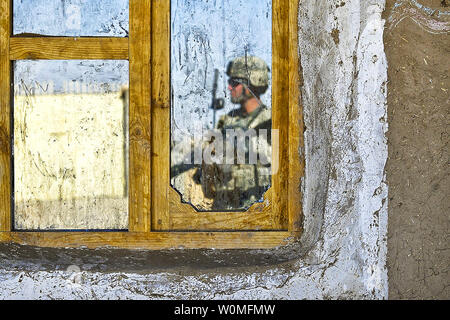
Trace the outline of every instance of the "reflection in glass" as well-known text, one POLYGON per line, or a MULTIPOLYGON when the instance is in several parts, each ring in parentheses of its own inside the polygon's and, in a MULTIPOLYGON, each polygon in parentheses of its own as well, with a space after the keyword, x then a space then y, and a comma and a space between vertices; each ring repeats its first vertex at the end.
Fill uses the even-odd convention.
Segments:
POLYGON ((90 0, 13 0, 13 35, 28 33, 53 36, 97 36, 124 37, 128 35, 129 21, 129 0, 102 0, 104 1, 90 0))
POLYGON ((264 193, 270 186, 272 173, 270 168, 272 155, 271 136, 271 77, 270 70, 272 59, 272 0, 234 0, 200 1, 171 0, 171 78, 172 90, 171 113, 171 184, 181 195, 183 201, 192 205, 199 211, 240 211, 248 209, 253 203, 262 201, 264 193))
POLYGON ((128 61, 37 61, 15 61, 14 68, 14 194, 15 205, 14 220, 15 228, 21 230, 89 229, 128 229, 128 223, 128 107, 126 86, 128 86, 128 61))

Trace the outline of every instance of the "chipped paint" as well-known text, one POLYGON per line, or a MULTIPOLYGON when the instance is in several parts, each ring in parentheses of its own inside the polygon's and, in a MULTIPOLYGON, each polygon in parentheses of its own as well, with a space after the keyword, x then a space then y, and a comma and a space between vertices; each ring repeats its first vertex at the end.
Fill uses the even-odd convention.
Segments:
POLYGON ((387 20, 389 24, 388 30, 391 31, 397 27, 403 20, 410 19, 428 33, 435 34, 445 34, 450 32, 450 11, 446 11, 427 7, 414 0, 403 0, 395 3, 394 8, 389 16, 387 20))

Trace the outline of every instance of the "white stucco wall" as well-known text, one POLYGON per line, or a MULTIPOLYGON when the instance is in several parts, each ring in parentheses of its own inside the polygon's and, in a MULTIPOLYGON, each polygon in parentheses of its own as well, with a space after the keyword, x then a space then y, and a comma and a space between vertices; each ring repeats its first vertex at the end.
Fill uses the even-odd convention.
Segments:
MULTIPOLYGON (((112 252, 83 251, 81 255, 95 257, 86 262, 85 258, 75 258, 76 250, 53 252, 35 249, 34 260, 24 263, 12 257, 25 248, 9 245, 0 247, 0 299, 19 298, 84 298, 117 299, 122 298, 241 299, 283 299, 350 298, 385 299, 388 295, 386 262, 387 190, 384 168, 387 158, 386 132, 387 128, 386 99, 387 64, 383 44, 384 21, 380 17, 384 7, 384 0, 366 0, 325 1, 301 0, 299 14, 299 39, 304 81, 302 89, 306 129, 305 140, 306 173, 302 186, 304 193, 305 232, 300 242, 287 248, 247 252, 245 257, 270 256, 275 262, 271 265, 223 264, 228 258, 243 253, 237 252, 210 250, 191 255, 203 257, 214 266, 206 269, 202 264, 202 258, 195 258, 199 265, 195 268, 195 261, 187 267, 182 266, 190 252, 173 250, 167 253, 174 262, 178 255, 183 255, 177 267, 164 270, 103 270, 95 265, 107 265, 109 260, 104 257, 112 252), (69 264, 79 265, 80 269, 79 284, 67 280, 69 274, 62 269, 69 264)), ((130 253, 130 260, 146 257, 147 252, 130 253)))

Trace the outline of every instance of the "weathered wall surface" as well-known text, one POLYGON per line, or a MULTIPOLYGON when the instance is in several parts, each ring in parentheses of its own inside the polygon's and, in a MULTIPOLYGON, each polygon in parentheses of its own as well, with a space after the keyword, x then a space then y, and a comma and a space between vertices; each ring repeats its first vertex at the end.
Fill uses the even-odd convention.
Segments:
POLYGON ((387 25, 385 36, 386 52, 389 63, 389 73, 388 98, 390 127, 388 136, 389 142, 389 158, 386 169, 389 186, 389 230, 388 245, 389 297, 393 299, 450 299, 450 284, 449 263, 450 259, 449 240, 450 229, 449 208, 449 193, 450 187, 448 134, 450 74, 450 2, 438 0, 398 1, 388 0, 385 14, 387 25))
POLYGON ((305 232, 300 242, 290 247, 264 251, 205 251, 131 252, 108 250, 71 250, 39 249, 6 244, 0 246, 0 298, 201 298, 250 299, 355 298, 382 299, 388 297, 386 261, 387 199, 384 167, 387 159, 386 130, 386 97, 387 65, 383 44, 384 22, 381 18, 385 0, 370 0, 324 1, 302 0, 299 12, 299 35, 304 84, 302 88, 306 128, 306 150, 299 150, 306 156, 306 174, 302 186, 304 192, 305 232), (64 272, 70 264, 80 267, 80 273, 64 272))

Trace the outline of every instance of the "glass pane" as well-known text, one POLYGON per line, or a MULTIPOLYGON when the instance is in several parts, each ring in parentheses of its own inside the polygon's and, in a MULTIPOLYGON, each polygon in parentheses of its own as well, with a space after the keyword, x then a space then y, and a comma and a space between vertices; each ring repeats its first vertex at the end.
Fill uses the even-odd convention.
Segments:
POLYGON ((15 61, 14 68, 14 197, 15 202, 14 223, 16 229, 23 230, 87 229, 128 229, 128 103, 127 99, 128 73, 128 61, 48 61, 38 60, 36 61, 15 61))
POLYGON ((13 35, 28 33, 53 36, 97 36, 124 37, 128 35, 129 25, 129 19, 128 0, 105 0, 101 1, 95 0, 13 0, 13 35))
POLYGON ((182 196, 183 201, 192 205, 199 211, 244 211, 256 202, 260 202, 271 183, 271 95, 272 31, 272 0, 233 0, 201 1, 171 0, 171 83, 172 87, 171 118, 171 184, 182 196))

